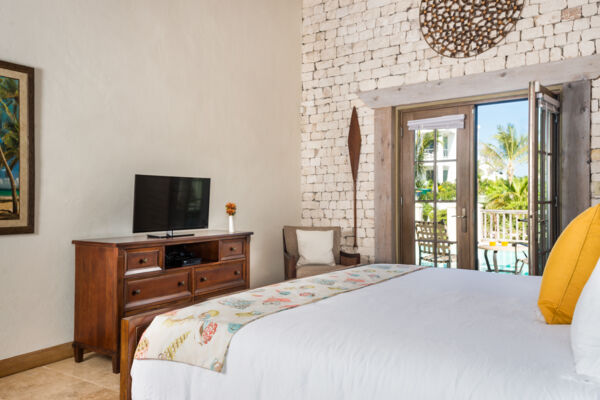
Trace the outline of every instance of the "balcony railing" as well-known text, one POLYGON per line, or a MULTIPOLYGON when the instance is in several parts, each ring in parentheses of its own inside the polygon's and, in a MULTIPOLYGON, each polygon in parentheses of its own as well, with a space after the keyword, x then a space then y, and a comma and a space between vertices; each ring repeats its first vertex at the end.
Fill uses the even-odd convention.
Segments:
POLYGON ((490 241, 522 242, 527 242, 528 238, 527 210, 489 210, 485 209, 480 211, 479 220, 480 221, 479 238, 480 242, 490 241))

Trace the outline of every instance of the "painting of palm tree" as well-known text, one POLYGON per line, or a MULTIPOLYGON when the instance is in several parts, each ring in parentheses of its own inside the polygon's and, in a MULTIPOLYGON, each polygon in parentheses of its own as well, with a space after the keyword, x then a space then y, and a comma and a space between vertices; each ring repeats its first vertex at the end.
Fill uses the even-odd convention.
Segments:
POLYGON ((0 234, 29 233, 33 231, 33 196, 34 192, 33 149, 33 80, 34 72, 32 68, 0 61, 0 234))
POLYGON ((19 150, 19 81, 15 79, 0 76, 0 205, 0 218, 18 218, 19 214, 19 189, 18 185, 19 179, 18 172, 19 150), (10 208, 5 205, 9 192, 10 194, 10 208))

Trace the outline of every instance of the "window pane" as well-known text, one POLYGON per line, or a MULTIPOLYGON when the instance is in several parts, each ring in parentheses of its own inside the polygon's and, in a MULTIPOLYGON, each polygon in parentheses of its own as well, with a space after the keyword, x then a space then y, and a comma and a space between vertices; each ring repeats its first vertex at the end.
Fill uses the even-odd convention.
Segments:
POLYGON ((457 173, 456 162, 439 162, 437 165, 437 201, 456 201, 456 181, 457 173))
POLYGON ((415 257, 417 265, 434 266, 435 240, 435 233, 433 229, 434 202, 428 202, 418 203, 415 203, 415 257))
POLYGON ((437 160, 456 160, 456 155, 457 130, 455 129, 442 129, 437 131, 437 160))
POLYGON ((434 157, 435 139, 435 131, 431 130, 420 130, 415 132, 415 162, 433 161, 434 157))
POLYGON ((415 200, 420 201, 431 201, 434 197, 433 190, 434 168, 434 163, 415 163, 415 200))

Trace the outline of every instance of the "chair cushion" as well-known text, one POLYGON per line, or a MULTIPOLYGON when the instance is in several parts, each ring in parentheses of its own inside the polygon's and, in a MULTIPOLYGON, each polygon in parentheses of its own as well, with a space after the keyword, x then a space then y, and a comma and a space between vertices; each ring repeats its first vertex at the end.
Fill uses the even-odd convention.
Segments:
POLYGON ((600 256, 600 204, 588 209, 578 216, 570 223, 557 240, 550 254, 544 270, 538 302, 540 310, 548 324, 570 324, 572 319, 577 301, 600 256))
POLYGON ((340 260, 341 240, 341 227, 314 227, 292 226, 284 226, 283 230, 285 245, 285 249, 287 253, 297 258, 298 260, 299 256, 296 229, 307 230, 313 230, 317 231, 332 230, 334 231, 333 248, 334 257, 336 264, 341 264, 340 260))
POLYGON ((350 268, 348 266, 340 265, 331 266, 325 265, 305 265, 303 266, 297 267, 296 274, 296 278, 302 278, 331 272, 339 270, 346 268, 350 268))
POLYGON ((588 280, 578 300, 573 317, 571 328, 571 343, 575 362, 576 372, 579 374, 588 376, 600 383, 600 261, 599 259, 592 274, 588 280))
POLYGON ((306 230, 298 229, 296 232, 298 243, 298 247, 299 257, 297 262, 297 266, 312 264, 318 264, 332 266, 336 265, 333 253, 333 230, 322 231, 306 230))

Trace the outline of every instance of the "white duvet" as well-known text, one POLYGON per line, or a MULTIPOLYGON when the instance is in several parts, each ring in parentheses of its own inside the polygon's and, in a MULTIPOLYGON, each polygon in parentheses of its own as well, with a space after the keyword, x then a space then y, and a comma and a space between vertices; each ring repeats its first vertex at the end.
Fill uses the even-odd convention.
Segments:
POLYGON ((541 278, 500 275, 475 271, 427 269, 375 285, 265 317, 242 328, 231 341, 223 373, 169 361, 135 360, 131 371, 133 399, 257 399, 529 399, 600 399, 600 386, 575 373, 568 326, 548 326, 537 317, 537 299, 541 278))

